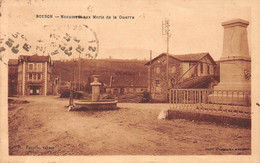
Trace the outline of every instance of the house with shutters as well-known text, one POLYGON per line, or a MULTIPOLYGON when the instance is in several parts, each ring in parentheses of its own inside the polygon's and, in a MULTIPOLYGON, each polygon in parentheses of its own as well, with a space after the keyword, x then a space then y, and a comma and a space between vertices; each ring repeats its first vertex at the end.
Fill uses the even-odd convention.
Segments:
POLYGON ((168 101, 168 90, 172 88, 181 88, 185 89, 190 88, 188 89, 197 88, 211 88, 219 82, 216 79, 217 74, 215 73, 217 68, 215 62, 209 53, 197 53, 193 54, 173 55, 169 54, 168 59, 168 82, 167 79, 167 56, 166 52, 161 54, 145 64, 148 66, 148 90, 151 94, 152 101, 160 102, 164 102, 168 101))
POLYGON ((31 55, 33 56, 25 55, 20 55, 16 61, 14 60, 9 61, 9 77, 10 81, 9 84, 9 95, 44 95, 51 94, 52 92, 52 84, 51 80, 52 76, 52 72, 53 64, 51 60, 50 56, 45 56, 31 55), (18 86, 14 86, 14 83, 18 84, 16 85, 18 86), (14 78, 16 79, 11 79, 14 78))

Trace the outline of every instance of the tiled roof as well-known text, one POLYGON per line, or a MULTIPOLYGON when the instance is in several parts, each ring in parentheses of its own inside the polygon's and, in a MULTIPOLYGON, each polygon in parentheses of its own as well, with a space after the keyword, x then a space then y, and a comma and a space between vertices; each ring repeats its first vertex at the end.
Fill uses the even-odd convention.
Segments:
POLYGON ((145 75, 140 76, 136 75, 131 75, 117 76, 119 75, 115 76, 114 76, 112 84, 112 87, 127 87, 132 86, 147 87, 148 83, 147 85, 147 75, 143 76, 145 75))
POLYGON ((9 65, 17 65, 18 63, 18 59, 9 59, 8 64, 9 65))
POLYGON ((19 59, 23 59, 25 61, 30 61, 41 62, 44 61, 42 62, 49 61, 50 57, 51 56, 45 56, 31 55, 33 56, 27 55, 21 55, 20 54, 19 59))
POLYGON ((210 75, 206 75, 208 76, 200 76, 192 78, 190 80, 182 82, 183 83, 179 83, 174 86, 174 88, 181 89, 196 88, 202 88, 204 83, 205 84, 207 84, 205 83, 210 84, 208 83, 214 80, 212 76, 210 75))
MULTIPOLYGON (((206 52, 204 53, 199 53, 185 54, 177 55, 169 54, 169 57, 171 57, 178 60, 183 62, 188 61, 192 61, 192 62, 201 60, 204 57, 208 55, 209 55, 212 61, 214 62, 214 61, 210 55, 210 54, 206 52)), ((152 62, 161 57, 167 54, 165 53, 163 53, 153 59, 152 62)), ((145 64, 145 65, 149 65, 150 63, 150 61, 145 64)))
MULTIPOLYGON (((112 87, 146 87, 148 86, 147 81, 147 74, 145 75, 141 75, 141 76, 134 74, 136 75, 120 75, 112 74, 114 75, 100 75, 99 80, 101 82, 105 84, 107 86, 105 87, 110 87, 110 81, 112 81, 112 87), (112 79, 111 77, 112 76, 112 79)), ((94 79, 91 79, 91 83, 93 80, 94 79)))
POLYGON ((170 55, 182 61, 198 61, 210 53, 196 53, 194 54, 189 54, 175 55, 170 55))

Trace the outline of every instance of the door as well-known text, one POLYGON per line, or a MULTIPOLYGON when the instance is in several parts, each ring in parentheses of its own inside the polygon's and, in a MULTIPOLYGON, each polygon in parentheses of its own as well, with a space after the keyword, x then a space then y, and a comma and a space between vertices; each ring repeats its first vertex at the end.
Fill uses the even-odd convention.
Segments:
POLYGON ((31 86, 30 89, 30 95, 39 95, 40 93, 40 87, 38 86, 31 86))

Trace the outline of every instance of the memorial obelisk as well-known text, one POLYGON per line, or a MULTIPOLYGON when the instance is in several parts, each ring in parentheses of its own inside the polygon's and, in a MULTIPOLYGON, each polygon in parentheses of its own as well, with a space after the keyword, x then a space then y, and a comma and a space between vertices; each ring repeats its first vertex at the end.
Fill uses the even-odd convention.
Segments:
POLYGON ((214 87, 214 90, 230 90, 245 91, 243 90, 250 91, 251 89, 251 58, 249 54, 248 44, 247 31, 247 27, 249 24, 249 22, 241 19, 237 19, 221 23, 224 28, 224 32, 223 47, 222 56, 220 59, 220 83, 214 87))

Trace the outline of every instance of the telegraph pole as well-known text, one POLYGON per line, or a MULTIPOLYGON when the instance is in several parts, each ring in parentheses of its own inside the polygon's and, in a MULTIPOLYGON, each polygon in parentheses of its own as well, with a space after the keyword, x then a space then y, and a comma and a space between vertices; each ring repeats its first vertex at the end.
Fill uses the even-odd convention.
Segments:
POLYGON ((151 91, 152 87, 152 71, 151 67, 152 57, 152 50, 150 50, 150 61, 149 72, 150 70, 149 79, 150 77, 149 82, 149 91, 150 99, 151 101, 151 97, 152 89, 151 91))
POLYGON ((169 27, 170 27, 169 20, 170 19, 165 18, 165 19, 162 23, 162 35, 166 35, 167 39, 167 55, 166 53, 167 57, 166 69, 166 73, 167 87, 167 91, 169 88, 169 39, 170 35, 169 30, 170 32, 169 27))
POLYGON ((81 74, 81 65, 80 52, 79 55, 79 78, 78 76, 79 80, 78 82, 79 82, 78 86, 79 84, 78 88, 78 91, 80 91, 81 84, 80 80, 81 74))
POLYGON ((70 91, 69 106, 72 107, 73 105, 73 100, 74 90, 73 92, 74 88, 74 84, 75 80, 74 77, 74 73, 75 69, 74 71, 75 63, 74 58, 73 56, 72 65, 73 63, 72 69, 73 67, 72 77, 72 81, 69 83, 71 84, 70 87, 70 91))

